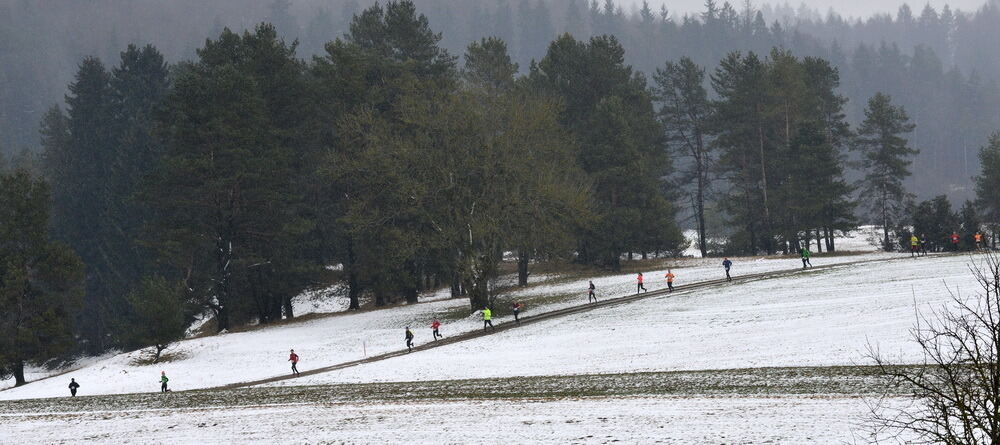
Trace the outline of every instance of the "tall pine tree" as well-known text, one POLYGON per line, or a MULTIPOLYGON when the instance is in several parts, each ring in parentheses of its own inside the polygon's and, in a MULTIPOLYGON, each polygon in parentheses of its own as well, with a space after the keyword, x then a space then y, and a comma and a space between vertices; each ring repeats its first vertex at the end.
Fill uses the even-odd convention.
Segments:
POLYGON ((14 377, 16 386, 25 384, 24 366, 28 363, 40 364, 71 349, 73 343, 72 327, 74 315, 80 308, 83 285, 83 263, 66 245, 51 241, 47 233, 48 221, 49 192, 46 184, 22 170, 0 174, 0 304, 4 309, 0 314, 0 378, 14 377))
POLYGON ((861 197, 876 220, 883 227, 883 249, 887 251, 892 249, 890 238, 890 227, 895 226, 903 208, 904 200, 908 195, 903 186, 903 180, 910 175, 909 167, 912 162, 911 157, 919 152, 909 147, 908 141, 902 136, 913 131, 915 125, 909 122, 909 118, 903 107, 893 105, 889 96, 882 93, 878 93, 869 100, 865 113, 865 118, 859 129, 854 148, 860 151, 865 175, 860 183, 861 197))

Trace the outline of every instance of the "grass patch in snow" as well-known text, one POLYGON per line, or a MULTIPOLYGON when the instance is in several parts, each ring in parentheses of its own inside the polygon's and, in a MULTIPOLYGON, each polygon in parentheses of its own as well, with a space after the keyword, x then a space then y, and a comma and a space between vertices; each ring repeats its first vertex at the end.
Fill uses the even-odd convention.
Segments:
POLYGON ((184 360, 189 358, 189 353, 184 351, 172 351, 168 349, 161 352, 159 358, 155 357, 155 350, 152 348, 146 348, 138 352, 136 356, 129 361, 129 364, 133 366, 141 366, 158 365, 175 361, 184 360))
MULTIPOLYGON (((61 412, 122 411, 126 410, 248 406, 282 404, 390 401, 548 399, 621 396, 734 396, 817 395, 878 395, 885 387, 874 366, 841 366, 835 367, 764 368, 700 371, 652 372, 560 376, 510 377, 505 378, 385 383, 261 387, 221 390, 200 390, 169 393, 150 393, 20 400, 0 402, 0 415, 61 412)), ((897 388, 896 392, 902 396, 906 390, 897 388)))

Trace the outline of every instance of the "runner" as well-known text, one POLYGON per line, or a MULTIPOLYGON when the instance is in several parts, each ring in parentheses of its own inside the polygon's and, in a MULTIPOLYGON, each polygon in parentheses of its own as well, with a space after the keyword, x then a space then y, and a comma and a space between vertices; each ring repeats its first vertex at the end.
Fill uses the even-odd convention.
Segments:
POLYGON ((811 254, 807 247, 805 247, 801 249, 801 257, 803 265, 803 269, 807 269, 807 266, 811 268, 812 266, 810 260, 810 256, 811 254))
POLYGON ((959 246, 960 236, 956 233, 958 232, 953 232, 953 233, 950 237, 952 251, 958 251, 959 246))
POLYGON ((484 324, 484 332, 488 326, 496 330, 491 321, 492 315, 492 311, 487 307, 482 308, 482 316, 484 324))
POLYGON ((519 324, 519 313, 522 307, 521 303, 515 302, 514 302, 512 306, 512 309, 515 320, 515 322, 519 324))
POLYGON ((725 270, 727 282, 731 282, 732 280, 731 276, 730 275, 730 270, 733 262, 726 257, 722 263, 723 266, 725 270))
POLYGON ((976 248, 977 250, 981 250, 983 247, 983 235, 977 231, 974 237, 976 248))
POLYGON ((927 251, 929 244, 927 240, 926 234, 922 234, 920 238, 920 252, 923 256, 927 256, 928 251, 927 251))
POLYGON ((643 281, 644 283, 643 274, 639 273, 637 277, 637 294, 639 293, 639 289, 640 290, 647 292, 646 288, 644 286, 643 281))
POLYGON ((165 371, 161 371, 161 380, 160 378, 161 386, 161 392, 165 393, 166 392, 171 392, 168 388, 168 386, 169 378, 165 375, 165 371))
POLYGON ((666 274, 665 273, 665 277, 667 280, 668 288, 668 292, 672 292, 673 288, 673 281, 675 277, 675 276, 671 271, 669 268, 666 274))
POLYGON ((913 257, 919 255, 919 240, 915 234, 911 236, 910 241, 911 253, 911 257, 913 257))
POLYGON ((75 380, 74 378, 71 378, 71 381, 68 387, 69 387, 71 393, 71 397, 75 397, 77 392, 77 390, 80 386, 75 380))
POLYGON ((595 304, 598 301, 595 292, 596 288, 594 284, 591 279, 591 281, 589 281, 589 288, 588 303, 590 303, 592 299, 595 304))
POLYGON ((294 352, 294 349, 290 350, 290 355, 288 361, 291 361, 291 367, 293 375, 297 376, 300 374, 297 368, 297 364, 299 360, 299 356, 294 352))
POLYGON ((408 325, 405 331, 405 335, 406 345, 408 349, 408 352, 412 352, 412 348, 413 346, 412 342, 414 338, 414 335, 410 329, 408 325))
POLYGON ((439 332, 439 328, 441 324, 436 318, 432 323, 431 326, 433 331, 432 332, 434 340, 435 341, 439 338, 443 338, 443 337, 439 332))

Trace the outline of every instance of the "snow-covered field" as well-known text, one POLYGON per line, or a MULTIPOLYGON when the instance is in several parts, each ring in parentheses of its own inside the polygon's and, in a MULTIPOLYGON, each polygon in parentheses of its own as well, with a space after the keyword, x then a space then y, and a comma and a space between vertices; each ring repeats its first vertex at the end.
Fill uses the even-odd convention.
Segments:
POLYGON ((123 412, 74 412, 14 415, 0 415, 0 440, 14 438, 21 444, 77 443, 87 441, 106 443, 394 443, 609 443, 736 444, 767 443, 822 444, 866 442, 863 420, 868 408, 863 399, 855 397, 647 397, 566 399, 556 400, 512 400, 376 403, 283 404, 221 409, 139 410, 123 412))
MULTIPOLYGON (((296 300, 296 312, 330 315, 255 330, 186 340, 173 347, 174 360, 155 366, 135 365, 136 352, 83 360, 63 375, 0 391, 0 443, 249 443, 278 441, 296 443, 654 443, 869 443, 863 423, 869 411, 863 397, 877 391, 858 379, 864 368, 824 368, 865 364, 866 347, 870 342, 904 362, 918 362, 920 354, 908 337, 916 312, 947 304, 949 289, 968 295, 978 290, 968 268, 976 257, 937 255, 914 259, 904 255, 872 252, 865 234, 838 241, 838 248, 854 250, 857 254, 813 257, 813 265, 841 264, 835 267, 685 290, 683 285, 723 277, 719 258, 665 260, 677 276, 678 292, 532 323, 486 336, 354 367, 269 384, 253 393, 244 390, 157 394, 159 371, 166 370, 174 390, 206 388, 286 374, 289 347, 302 355, 301 370, 331 365, 403 348, 403 327, 414 327, 418 344, 430 341, 429 322, 437 316, 447 320, 441 331, 448 336, 482 327, 465 299, 448 299, 444 291, 429 294, 418 304, 346 314, 335 289, 305 294, 296 300), (3 400, 65 396, 71 376, 82 384, 80 394, 152 393, 77 400, 63 398, 4 405, 3 400), (556 392, 592 380, 610 388, 599 394, 556 392), (739 369, 739 371, 645 374, 638 372, 739 369), (478 387, 493 383, 507 389, 506 396, 478 387), (642 376, 650 383, 615 384, 642 376), (353 393, 338 399, 323 395, 322 388, 330 394, 353 393), (115 397, 129 398, 131 404, 117 405, 115 397), (780 371, 763 368, 813 366, 780 371), (784 376, 780 386, 771 378, 771 374, 784 376), (799 380, 811 388, 800 393, 799 380), (356 386, 368 382, 405 382, 356 386), (755 392, 760 385, 770 388, 766 393, 755 392), (638 384, 645 392, 630 393, 638 384), (187 404, 192 396, 203 402, 187 404)), ((586 280, 539 274, 534 285, 508 297, 529 302, 525 316, 586 303, 586 280)), ((734 258, 733 277, 799 268, 798 258, 734 258)), ((632 273, 594 278, 602 299, 633 294, 635 283, 632 273)), ((649 290, 665 287, 663 268, 645 273, 649 290)))
POLYGON ((905 257, 889 261, 849 266, 663 296, 540 323, 415 354, 278 383, 288 385, 382 381, 406 381, 548 375, 796 366, 864 365, 868 342, 907 362, 915 362, 921 357, 908 332, 915 322, 914 311, 939 307, 948 300, 947 287, 966 293, 976 291, 967 256, 932 256, 915 259, 905 257))
MULTIPOLYGON (((134 362, 141 354, 135 351, 121 354, 66 372, 57 378, 37 381, 22 387, 0 391, 0 400, 64 396, 69 378, 75 378, 82 385, 80 394, 106 394, 157 391, 160 370, 167 372, 174 390, 205 388, 281 375, 288 370, 287 358, 288 350, 294 348, 301 357, 300 370, 322 367, 400 349, 404 346, 403 331, 406 326, 414 327, 418 343, 430 340, 429 324, 435 317, 469 309, 466 299, 443 299, 435 294, 426 303, 355 313, 342 313, 320 318, 250 331, 198 338, 181 342, 168 351, 176 357, 172 361, 156 365, 138 365, 134 362)), ((529 300, 526 315, 586 303, 586 282, 560 280, 554 276, 534 277, 550 280, 517 293, 517 298, 529 300), (570 294, 579 292, 580 300, 558 299, 534 305, 530 303, 531 298, 570 294)), ((678 285, 721 277, 722 273, 719 258, 671 260, 678 285)), ((797 267, 801 263, 795 258, 734 258, 733 275, 782 270, 797 267)), ((601 299, 634 293, 634 277, 631 273, 594 278, 601 299)), ((445 322, 441 332, 446 336, 481 328, 477 315, 470 312, 467 317, 445 322)), ((897 257, 893 254, 870 253, 861 255, 814 258, 815 265, 897 257)), ((313 307, 298 306, 305 312, 340 309, 339 303, 306 299, 313 307)), ((651 290, 665 287, 662 270, 648 271, 646 285, 651 290)), ((580 331, 593 340, 592 330, 580 331)), ((10 387, 12 381, 0 382, 0 387, 10 387)), ((699 293, 691 297, 696 299, 707 293, 699 293)))

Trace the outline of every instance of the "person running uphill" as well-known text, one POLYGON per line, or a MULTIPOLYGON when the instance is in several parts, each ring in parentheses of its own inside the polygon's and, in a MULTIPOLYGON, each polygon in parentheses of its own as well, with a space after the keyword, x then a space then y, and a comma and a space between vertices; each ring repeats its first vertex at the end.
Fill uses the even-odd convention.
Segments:
POLYGON ((727 258, 724 258, 724 260, 722 264, 725 270, 727 282, 731 282, 732 280, 730 274, 730 270, 732 265, 732 261, 727 258))
POLYGON ((960 236, 956 233, 958 232, 953 232, 950 236, 951 245, 952 251, 958 251, 960 236))
POLYGON ((812 267, 810 260, 810 256, 811 254, 807 247, 805 247, 801 249, 801 257, 803 265, 803 269, 807 269, 807 266, 811 268, 812 267))
POLYGON ((491 318, 492 320, 492 311, 487 307, 482 308, 482 317, 484 324, 484 332, 488 326, 496 330, 492 323, 491 318))
POLYGON ((514 302, 512 306, 512 309, 515 320, 515 322, 519 324, 519 314, 521 310, 522 306, 519 302, 514 302))
POLYGON ((596 288, 594 284, 591 279, 591 281, 589 281, 589 286, 588 303, 590 303, 592 299, 595 304, 598 301, 595 292, 596 288))
POLYGON ((439 328, 441 324, 436 318, 432 323, 431 325, 433 338, 435 342, 438 338, 443 338, 443 337, 439 332, 439 328))
POLYGON ((288 361, 292 362, 291 363, 291 367, 293 375, 297 376, 300 374, 297 368, 297 364, 299 360, 299 356, 294 352, 294 349, 290 350, 290 355, 288 361))
POLYGON ((640 290, 647 292, 647 290, 644 286, 644 281, 643 274, 639 273, 637 277, 637 294, 638 294, 640 290))
POLYGON ((668 292, 672 292, 673 288, 673 283, 675 276, 671 271, 669 268, 666 274, 665 273, 665 277, 667 280, 668 288, 668 292))
POLYGON ((414 335, 408 326, 407 326, 405 331, 405 335, 406 345, 408 349, 408 352, 412 352, 413 343, 414 335))
POLYGON ((983 236, 981 233, 977 232, 974 236, 975 245, 977 250, 981 250, 983 247, 983 236))
POLYGON ((161 371, 161 380, 160 378, 161 386, 161 392, 166 393, 164 392, 169 392, 168 386, 169 378, 165 375, 165 371, 161 371))
POLYGON ((920 255, 919 254, 919 240, 916 235, 911 235, 910 241, 911 253, 911 257, 920 255))
POLYGON ((80 386, 75 380, 74 378, 71 378, 71 381, 68 387, 69 387, 71 393, 71 397, 75 397, 77 392, 77 390, 80 386))

